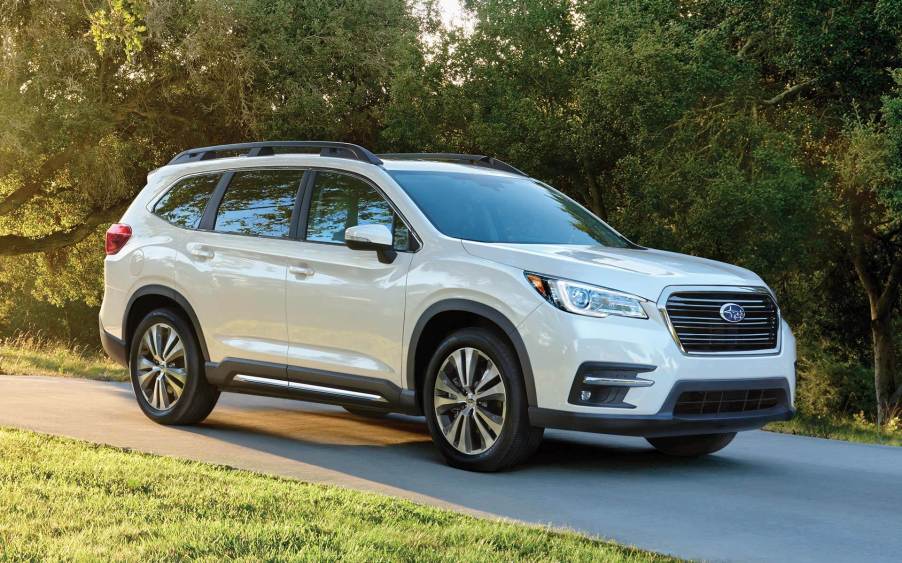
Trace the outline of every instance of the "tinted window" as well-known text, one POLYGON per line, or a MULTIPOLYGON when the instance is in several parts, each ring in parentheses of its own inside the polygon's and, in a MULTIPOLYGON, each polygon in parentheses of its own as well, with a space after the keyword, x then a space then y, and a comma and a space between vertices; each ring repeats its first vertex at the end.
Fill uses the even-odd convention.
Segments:
POLYGON ((417 171, 388 171, 410 196, 434 225, 443 233, 451 237, 482 242, 589 245, 601 245, 613 247, 630 247, 631 243, 568 197, 532 179, 484 174, 417 171))
POLYGON ((405 250, 409 247, 409 233, 403 223, 399 220, 395 229, 395 216, 391 207, 385 199, 368 183, 348 175, 325 172, 319 172, 316 177, 307 226, 307 240, 313 241, 343 243, 345 229, 352 226, 370 224, 382 224, 393 230, 396 249, 405 250))
POLYGON ((218 210, 214 230, 220 232, 285 238, 289 236, 292 212, 303 175, 303 171, 293 170, 256 170, 250 171, 236 172, 228 186, 218 210))
POLYGON ((189 177, 179 182, 168 191, 157 203, 154 208, 154 213, 173 224, 183 227, 193 229, 197 227, 200 221, 207 203, 221 178, 221 174, 212 174, 189 177))

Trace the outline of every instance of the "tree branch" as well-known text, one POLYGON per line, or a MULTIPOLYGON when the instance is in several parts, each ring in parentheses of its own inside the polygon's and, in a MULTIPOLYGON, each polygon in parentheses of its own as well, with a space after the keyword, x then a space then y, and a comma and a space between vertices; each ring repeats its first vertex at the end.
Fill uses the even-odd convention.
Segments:
POLYGON ((865 231, 864 224, 861 214, 861 203, 854 199, 850 204, 849 209, 851 224, 851 259, 859 279, 867 294, 872 320, 880 318, 878 304, 882 294, 879 281, 874 273, 868 266, 865 244, 865 231))
POLYGON ((896 304, 898 298, 900 286, 902 283, 902 256, 897 256, 889 274, 887 280, 884 290, 877 304, 877 312, 879 316, 885 316, 890 314, 891 310, 896 304))
POLYGON ((67 148, 47 158, 41 165, 36 174, 36 179, 26 181, 24 185, 10 194, 0 201, 0 216, 8 215, 43 191, 43 182, 50 178, 54 173, 65 165, 76 151, 81 151, 87 144, 86 140, 71 145, 67 148))
POLYGON ((814 78, 795 85, 787 89, 773 97, 762 102, 767 105, 776 105, 780 103, 789 96, 799 92, 813 85, 818 79, 814 78))
POLYGON ((37 238, 32 238, 19 235, 10 235, 0 236, 0 256, 11 256, 52 250, 72 245, 77 243, 94 233, 98 226, 107 223, 111 223, 119 218, 127 206, 126 201, 112 207, 100 210, 94 213, 83 223, 68 230, 57 232, 37 238))
POLYGON ((0 216, 6 215, 12 212, 41 192, 43 187, 41 182, 27 182, 26 184, 13 192, 0 201, 0 216))

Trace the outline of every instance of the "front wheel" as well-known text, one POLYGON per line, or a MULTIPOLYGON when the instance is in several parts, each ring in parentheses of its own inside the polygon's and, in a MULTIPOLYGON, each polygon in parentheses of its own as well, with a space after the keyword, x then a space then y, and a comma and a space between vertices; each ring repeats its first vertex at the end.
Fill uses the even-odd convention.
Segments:
POLYGON ((682 457, 697 457, 717 452, 730 444, 735 437, 736 433, 728 433, 650 438, 645 439, 659 451, 667 455, 682 457))
POLYGON ((131 380, 139 406, 148 418, 160 424, 186 425, 200 422, 212 411, 219 397, 219 390, 208 383, 204 372, 202 355, 192 329, 182 316, 170 309, 158 309, 148 314, 136 328, 130 347, 130 368, 131 380))
POLYGON ((437 348, 428 366, 423 393, 423 404, 429 430, 436 445, 449 464, 455 467, 477 471, 496 471, 517 464, 531 455, 541 443, 543 429, 532 427, 528 419, 528 405, 519 363, 509 345, 494 332, 483 328, 468 328, 454 332, 443 340, 437 348))

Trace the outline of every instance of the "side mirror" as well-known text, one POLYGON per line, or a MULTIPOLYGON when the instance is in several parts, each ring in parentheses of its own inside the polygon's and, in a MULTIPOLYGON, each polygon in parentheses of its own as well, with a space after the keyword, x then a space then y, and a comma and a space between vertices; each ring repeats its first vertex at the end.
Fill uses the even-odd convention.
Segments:
POLYGON ((393 247, 393 236, 390 229, 387 226, 379 224, 368 224, 350 227, 345 230, 345 243, 347 247, 353 250, 376 250, 379 262, 388 264, 393 262, 397 254, 393 247))

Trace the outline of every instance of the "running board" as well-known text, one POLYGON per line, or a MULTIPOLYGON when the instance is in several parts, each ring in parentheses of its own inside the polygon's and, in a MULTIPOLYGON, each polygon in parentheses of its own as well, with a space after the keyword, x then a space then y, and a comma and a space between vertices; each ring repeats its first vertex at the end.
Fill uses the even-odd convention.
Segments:
POLYGON ((276 389, 294 391, 304 393, 310 393, 329 397, 342 398, 346 398, 383 403, 388 403, 388 400, 379 395, 375 394, 336 388, 322 385, 317 385, 242 374, 234 375, 233 382, 243 383, 262 386, 276 389))

